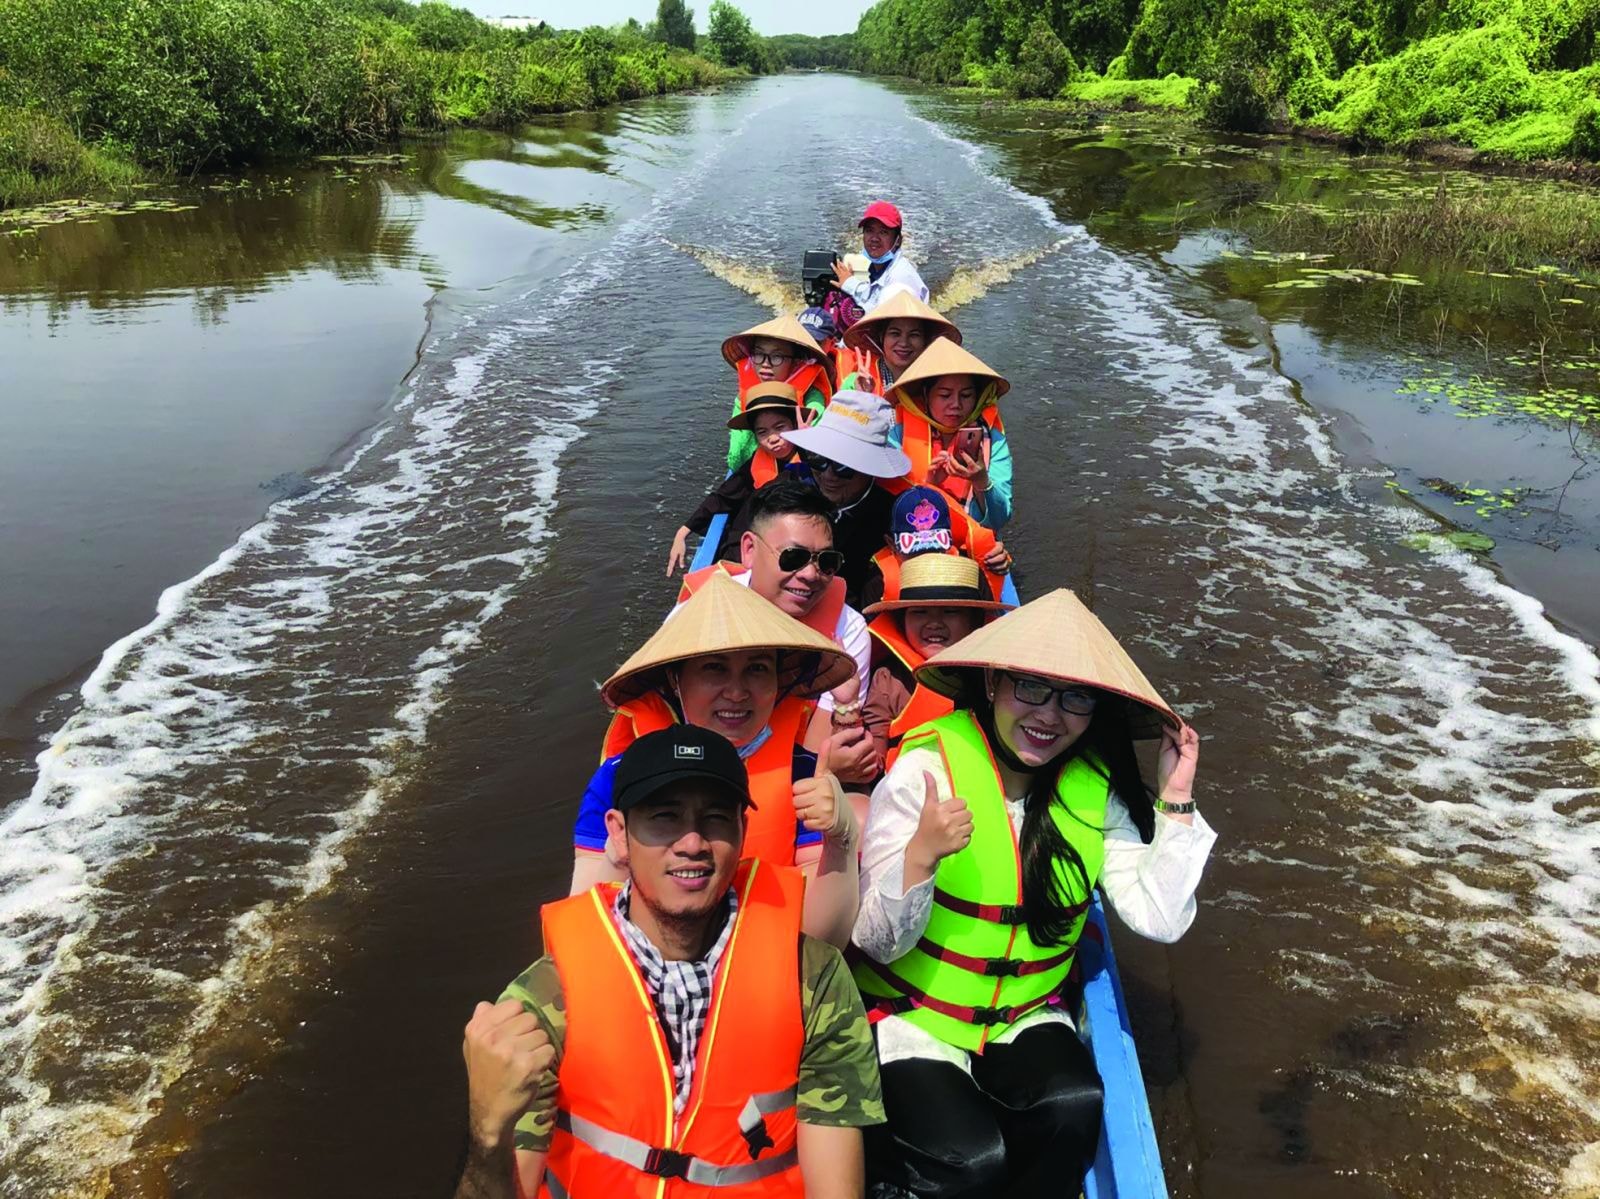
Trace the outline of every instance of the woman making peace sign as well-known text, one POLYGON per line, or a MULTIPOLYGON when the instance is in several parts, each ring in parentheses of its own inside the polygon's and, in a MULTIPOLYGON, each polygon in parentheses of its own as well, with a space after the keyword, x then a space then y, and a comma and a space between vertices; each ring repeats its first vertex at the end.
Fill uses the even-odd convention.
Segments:
POLYGON ((862 901, 852 940, 860 950, 854 972, 875 1023, 888 1124, 867 1141, 870 1177, 921 1197, 1065 1194, 1093 1158, 1100 1124, 1100 1080, 1058 995, 1067 979, 1094 885, 1133 931, 1160 941, 1176 941, 1194 919, 1194 892, 1215 836, 1194 808, 1191 795, 1199 738, 1173 714, 1106 629, 1069 591, 1057 590, 1008 614, 939 653, 916 672, 919 683, 955 698, 957 710, 905 735, 900 757, 872 795, 860 866, 862 901), (1156 794, 1141 779, 1133 739, 1162 736, 1156 794))

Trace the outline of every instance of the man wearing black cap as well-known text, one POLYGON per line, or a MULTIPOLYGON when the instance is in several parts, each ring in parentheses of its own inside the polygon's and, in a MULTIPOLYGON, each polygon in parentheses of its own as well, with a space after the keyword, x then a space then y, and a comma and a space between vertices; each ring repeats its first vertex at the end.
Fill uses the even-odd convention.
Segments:
POLYGON ((619 761, 608 827, 626 847, 627 880, 550 904, 542 911, 546 953, 510 986, 496 1005, 480 1003, 464 1035, 469 1084, 470 1148, 457 1199, 541 1194, 583 1199, 651 1193, 662 1178, 715 1187, 733 1199, 745 1193, 860 1199, 864 1190, 861 1127, 884 1120, 874 1046, 859 996, 837 949, 798 932, 803 887, 795 870, 740 860, 749 782, 735 748, 717 733, 681 724, 639 738, 619 761))

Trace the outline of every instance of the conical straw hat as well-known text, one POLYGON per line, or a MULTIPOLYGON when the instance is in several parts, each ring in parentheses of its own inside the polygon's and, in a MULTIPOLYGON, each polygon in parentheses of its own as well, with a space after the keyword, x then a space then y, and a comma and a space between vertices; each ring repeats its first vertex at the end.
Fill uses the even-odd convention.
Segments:
POLYGON ((938 552, 924 552, 905 560, 901 566, 898 595, 869 606, 863 610, 863 615, 872 616, 880 612, 917 607, 946 608, 974 608, 991 612, 1008 610, 1014 605, 990 598, 976 561, 970 558, 938 552))
POLYGON ((737 368, 740 362, 749 355, 749 344, 752 339, 758 337, 769 338, 790 343, 816 360, 825 361, 826 357, 821 347, 798 320, 793 315, 784 315, 758 325, 726 339, 722 344, 722 354, 728 364, 737 368))
POLYGON ((854 349, 875 348, 879 340, 882 325, 893 319, 919 319, 936 325, 934 337, 944 336, 959 344, 963 337, 955 324, 907 290, 901 289, 891 293, 876 307, 852 324, 843 337, 844 343, 854 349), (863 347, 863 341, 872 343, 867 347, 863 347))
POLYGON ((1133 702, 1129 714, 1134 737, 1158 737, 1162 722, 1176 729, 1183 725, 1104 625, 1067 589, 1057 589, 1004 615, 943 650, 915 672, 918 682, 952 699, 961 693, 964 672, 990 667, 1065 682, 1079 683, 1124 696, 1133 702))
POLYGON ((927 383, 942 376, 959 374, 972 375, 993 385, 995 400, 1007 393, 1010 385, 1005 378, 963 347, 945 338, 939 338, 926 348, 888 390, 886 398, 926 418, 922 405, 922 394, 927 383))
POLYGON ((749 430, 754 417, 764 411, 784 411, 793 415, 797 429, 801 423, 801 398, 794 387, 785 382, 772 381, 754 385, 746 389, 740 397, 741 410, 726 422, 729 430, 749 430))
POLYGON ((770 602, 719 570, 601 686, 603 699, 614 708, 652 690, 666 690, 665 666, 706 654, 766 648, 778 650, 780 684, 803 694, 815 694, 840 684, 855 671, 855 661, 834 642, 787 615, 770 602))

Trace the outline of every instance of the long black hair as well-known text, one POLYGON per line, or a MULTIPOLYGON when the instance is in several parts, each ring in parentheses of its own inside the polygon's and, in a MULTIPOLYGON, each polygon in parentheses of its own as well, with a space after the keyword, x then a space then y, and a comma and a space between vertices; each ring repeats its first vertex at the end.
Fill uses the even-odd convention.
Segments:
MULTIPOLYGON (((1051 807, 1060 802, 1056 792, 1062 774, 1073 761, 1082 758, 1102 777, 1128 809, 1145 843, 1151 842, 1154 832, 1153 793, 1143 779, 1134 749, 1128 710, 1130 701, 1102 690, 1087 730, 1056 758, 1032 771, 1018 843, 1021 852, 1023 904, 1031 939, 1039 946, 1065 945, 1077 920, 1071 894, 1058 867, 1065 864, 1067 876, 1076 876, 1080 895, 1088 896, 1091 882, 1086 865, 1055 822, 1051 807)), ((971 711, 988 739, 992 751, 1016 770, 1027 770, 999 736, 982 672, 970 672, 955 708, 971 711)))

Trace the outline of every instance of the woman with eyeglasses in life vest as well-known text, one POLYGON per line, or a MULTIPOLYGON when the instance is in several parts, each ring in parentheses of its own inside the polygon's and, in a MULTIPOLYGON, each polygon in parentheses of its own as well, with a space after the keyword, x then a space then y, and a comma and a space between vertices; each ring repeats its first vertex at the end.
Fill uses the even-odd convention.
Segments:
POLYGON ((913 673, 934 655, 961 640, 996 615, 1015 606, 989 596, 977 563, 968 558, 931 550, 905 560, 893 595, 863 609, 874 644, 874 669, 863 711, 864 723, 888 769, 893 767, 905 734, 952 710, 951 699, 917 682, 913 673))
POLYGON ((829 744, 843 733, 826 734, 810 697, 843 683, 855 692, 855 663, 837 644, 790 617, 756 593, 719 573, 711 578, 604 683, 600 693, 614 713, 602 747, 602 761, 584 793, 575 825, 572 894, 625 877, 606 826, 621 753, 640 736, 682 723, 719 733, 734 745, 748 770, 753 807, 745 833, 744 855, 779 865, 799 865, 809 877, 803 927, 808 934, 843 947, 856 911, 856 824, 840 783, 829 768, 829 744))
POLYGON ((926 349, 885 395, 901 409, 895 440, 912 461, 911 481, 939 487, 962 505, 966 513, 996 533, 1008 522, 1012 509, 1012 458, 996 401, 1010 389, 1007 380, 957 343, 941 337, 926 349))
POLYGON ((885 396, 897 378, 910 368, 925 348, 942 336, 960 344, 962 335, 955 324, 909 292, 898 291, 886 297, 874 312, 858 321, 841 335, 833 356, 833 369, 839 390, 854 389, 885 396))
MULTIPOLYGON (((722 356, 738 373, 738 391, 729 417, 737 417, 742 413, 744 397, 755 385, 782 381, 795 388, 804 406, 820 416, 835 388, 828 357, 795 316, 783 315, 728 338, 722 343, 722 356)), ((757 438, 750 429, 730 426, 727 466, 730 471, 740 469, 758 450, 757 438)))
POLYGON ((1195 917, 1195 890, 1216 836, 1196 811, 1192 793, 1199 744, 1102 624, 1070 591, 1057 590, 1012 611, 939 652, 915 672, 918 683, 953 700, 953 711, 907 733, 894 766, 873 790, 862 848, 861 910, 851 939, 860 951, 853 970, 875 1024, 888 1126, 868 1143, 869 1178, 929 1199, 981 1195, 1040 1196, 1073 1193, 1097 1147, 1102 1097, 1099 1076, 1062 997, 1095 886, 1133 932, 1166 943, 1181 937, 1195 917), (1161 737, 1154 790, 1141 777, 1134 740, 1161 737))
POLYGON ((736 547, 747 524, 744 515, 747 503, 758 489, 775 480, 786 467, 800 465, 796 447, 782 436, 815 419, 815 410, 802 406, 795 388, 786 383, 773 382, 754 385, 741 398, 741 410, 727 422, 728 429, 753 433, 757 442, 756 452, 741 466, 733 470, 708 493, 686 523, 676 531, 665 572, 669 578, 688 563, 687 537, 706 534, 715 515, 728 515, 718 556, 723 557, 722 547, 736 547))

